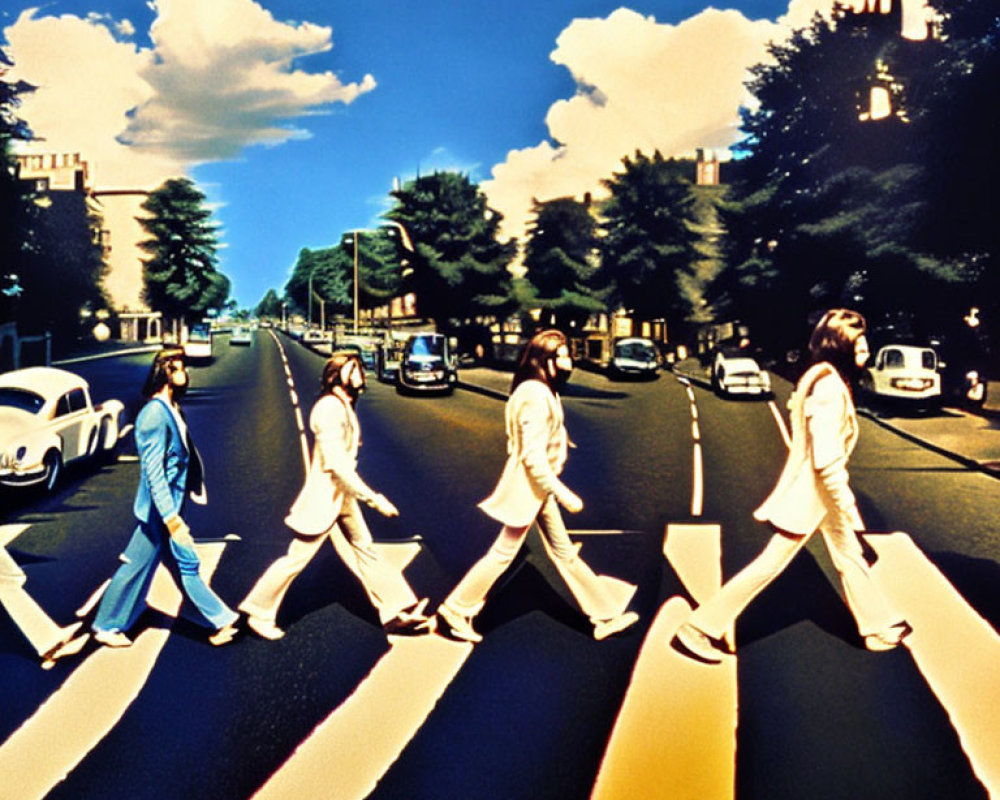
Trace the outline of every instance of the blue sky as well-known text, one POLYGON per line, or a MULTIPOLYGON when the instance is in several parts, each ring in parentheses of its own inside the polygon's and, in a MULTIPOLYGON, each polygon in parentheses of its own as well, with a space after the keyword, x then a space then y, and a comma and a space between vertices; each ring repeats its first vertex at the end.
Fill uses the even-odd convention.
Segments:
POLYGON ((833 0, 749 0, 738 0, 710 9, 695 0, 621 3, 596 0, 378 0, 323 2, 319 0, 63 0, 20 6, 6 0, 0 27, 17 76, 39 86, 20 114, 46 139, 37 149, 84 152, 100 185, 156 185, 171 174, 188 174, 206 191, 224 231, 219 267, 232 278, 234 295, 242 306, 254 306, 270 286, 281 291, 300 248, 330 246, 347 230, 377 226, 394 180, 442 169, 460 169, 482 184, 491 205, 505 214, 508 235, 521 235, 531 199, 592 192, 627 153, 659 147, 667 155, 683 155, 700 146, 723 150, 737 137, 736 118, 746 68, 764 57, 764 45, 833 0))

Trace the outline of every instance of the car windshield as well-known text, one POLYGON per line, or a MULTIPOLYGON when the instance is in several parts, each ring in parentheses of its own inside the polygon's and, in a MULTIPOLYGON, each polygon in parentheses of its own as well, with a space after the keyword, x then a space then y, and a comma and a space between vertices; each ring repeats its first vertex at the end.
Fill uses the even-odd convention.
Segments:
POLYGON ((40 395, 32 391, 16 388, 8 387, 6 388, 0 388, 0 407, 10 407, 31 413, 38 413, 44 404, 44 398, 40 395))
POLYGON ((419 356, 444 356, 444 338, 440 337, 426 337, 420 336, 410 340, 409 350, 412 355, 419 356))
POLYGON ((191 328, 189 335, 189 341, 209 341, 211 338, 211 330, 209 326, 205 325, 196 325, 191 328))
POLYGON ((651 345, 640 342, 627 342, 616 345, 615 352, 616 357, 645 361, 655 360, 656 357, 655 350, 651 345))

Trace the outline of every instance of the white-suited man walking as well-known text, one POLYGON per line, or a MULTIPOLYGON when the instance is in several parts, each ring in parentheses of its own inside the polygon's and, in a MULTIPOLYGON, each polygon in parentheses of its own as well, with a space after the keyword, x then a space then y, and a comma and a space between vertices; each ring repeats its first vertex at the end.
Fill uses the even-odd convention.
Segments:
POLYGON ((434 620, 424 613, 427 601, 417 599, 401 571, 384 560, 374 548, 371 534, 363 518, 359 503, 363 502, 388 517, 398 515, 398 510, 385 496, 372 490, 357 473, 357 458, 361 440, 360 425, 354 407, 366 384, 364 369, 358 355, 352 351, 333 354, 323 367, 320 395, 310 414, 310 425, 315 441, 305 483, 284 522, 296 533, 286 553, 269 566, 239 606, 246 615, 248 626, 261 637, 274 641, 285 634, 276 622, 278 610, 291 584, 338 526, 350 546, 349 567, 358 577, 376 610, 387 634, 431 633, 434 620))
POLYGON ((537 520, 557 569, 584 613, 594 625, 594 637, 599 640, 621 632, 636 622, 639 615, 626 609, 636 587, 609 576, 596 575, 583 560, 568 535, 559 510, 559 504, 572 513, 580 512, 584 502, 560 480, 570 443, 564 424, 564 414, 558 390, 567 380, 573 366, 565 336, 559 330, 546 330, 535 335, 525 346, 513 378, 511 393, 505 408, 508 457, 495 491, 478 507, 504 526, 488 552, 474 564, 438 609, 438 614, 450 636, 475 643, 482 639, 471 622, 484 606, 487 593, 513 560, 523 544, 531 525, 537 520))

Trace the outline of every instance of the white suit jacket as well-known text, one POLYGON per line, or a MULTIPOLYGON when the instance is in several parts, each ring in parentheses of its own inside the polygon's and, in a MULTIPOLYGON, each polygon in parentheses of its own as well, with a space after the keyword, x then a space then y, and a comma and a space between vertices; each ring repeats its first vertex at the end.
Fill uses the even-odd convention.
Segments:
POLYGON ((547 495, 569 491, 558 477, 565 463, 570 442, 566 432, 561 401, 542 380, 530 379, 521 383, 508 398, 505 409, 508 457, 499 480, 492 494, 478 505, 485 513, 504 524, 517 527, 531 525, 547 495))
MULTIPOLYGON (((769 522, 781 530, 797 534, 809 534, 815 531, 828 514, 840 513, 820 478, 819 471, 833 466, 840 481, 846 486, 847 478, 846 463, 858 439, 858 423, 850 391, 834 367, 825 361, 811 366, 800 380, 789 401, 792 434, 788 457, 774 489, 753 515, 757 520, 769 522)), ((851 495, 850 523, 857 531, 864 528, 851 495)))
POLYGON ((319 535, 330 529, 340 514, 345 502, 356 498, 368 503, 375 494, 361 479, 356 472, 357 456, 360 445, 360 428, 357 416, 351 404, 333 393, 319 399, 310 413, 310 426, 315 438, 310 464, 304 485, 285 519, 285 524, 302 535, 312 536, 319 535))

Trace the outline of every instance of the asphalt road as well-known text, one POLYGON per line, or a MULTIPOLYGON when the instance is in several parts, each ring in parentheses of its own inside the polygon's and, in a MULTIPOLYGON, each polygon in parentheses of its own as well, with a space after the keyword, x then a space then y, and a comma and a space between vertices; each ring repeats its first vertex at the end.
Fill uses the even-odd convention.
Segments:
MULTIPOLYGON (((596 570, 639 584, 633 604, 643 620, 626 636, 598 643, 571 601, 535 534, 476 622, 486 639, 474 648, 370 796, 380 798, 588 798, 645 635, 660 605, 686 590, 661 551, 667 523, 714 523, 721 527, 723 573, 729 576, 757 553, 769 534, 750 514, 774 483, 786 448, 767 403, 726 401, 696 387, 690 392, 667 373, 650 383, 620 383, 578 370, 564 397, 568 430, 575 444, 563 477, 586 503, 580 515, 565 515, 570 529, 602 532, 579 535, 584 557, 596 570), (695 435, 701 447, 703 472, 693 458, 695 435)), ((195 623, 150 612, 140 624, 170 632, 136 698, 48 796, 60 798, 244 798, 253 795, 332 711, 341 707, 391 650, 367 598, 331 548, 324 549, 293 586, 278 620, 289 632, 279 643, 244 635, 227 648, 212 649, 195 623)), ((986 798, 946 710, 907 649, 874 656, 863 649, 818 538, 747 611, 737 626, 739 706, 735 796, 739 798, 986 798)), ((211 583, 234 607, 289 541, 283 520, 305 473, 300 436, 281 354, 284 350, 303 418, 307 421, 323 359, 295 343, 261 330, 251 348, 228 347, 221 339, 212 365, 194 368, 185 412, 207 466, 209 505, 189 513, 195 536, 240 535, 223 553, 211 583)), ((376 540, 406 542, 419 535, 420 549, 405 573, 417 594, 437 604, 494 539, 498 528, 475 507, 493 486, 505 458, 502 401, 462 390, 449 397, 403 397, 373 380, 358 407, 364 435, 358 471, 401 509, 397 520, 366 513, 376 540)), ((851 478, 869 531, 905 531, 995 632, 1000 617, 996 591, 1000 543, 996 480, 956 465, 864 420, 851 478)), ((54 619, 63 622, 112 571, 132 529, 131 504, 139 469, 125 445, 118 463, 73 471, 54 496, 10 496, 6 522, 30 525, 8 548, 28 575, 26 588, 54 619)), ((44 673, 18 631, 0 615, 1 742, 10 739, 47 699, 71 693, 72 677, 99 653, 91 643, 80 656, 44 673)), ((96 401, 118 396, 134 417, 148 354, 81 363, 73 368, 91 382, 96 401)), ((338 774, 330 774, 322 796, 338 797, 338 774)), ((775 406, 781 408, 788 388, 780 386, 775 406)))

